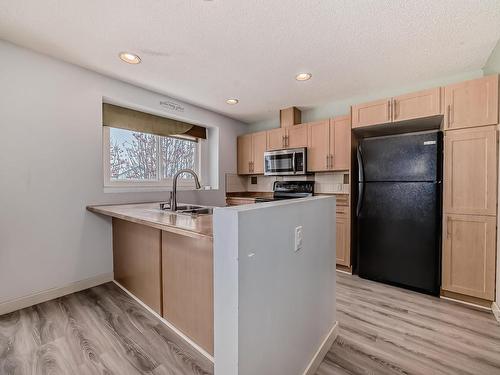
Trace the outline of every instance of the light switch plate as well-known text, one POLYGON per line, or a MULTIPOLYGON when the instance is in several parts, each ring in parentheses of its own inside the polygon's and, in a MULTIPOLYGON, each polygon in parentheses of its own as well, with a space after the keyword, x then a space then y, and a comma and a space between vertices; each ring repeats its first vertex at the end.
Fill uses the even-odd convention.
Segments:
POLYGON ((303 242, 303 235, 302 226, 297 226, 295 229, 295 244, 294 251, 298 252, 301 248, 302 250, 303 242))

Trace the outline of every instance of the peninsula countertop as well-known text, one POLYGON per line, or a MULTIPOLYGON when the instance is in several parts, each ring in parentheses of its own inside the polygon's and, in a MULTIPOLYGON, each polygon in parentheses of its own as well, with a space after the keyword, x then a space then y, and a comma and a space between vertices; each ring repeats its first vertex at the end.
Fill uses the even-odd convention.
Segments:
POLYGON ((212 215, 199 215, 195 216, 184 214, 171 213, 170 211, 160 210, 160 201, 153 203, 142 203, 111 205, 93 205, 87 206, 87 210, 96 213, 148 226, 162 230, 197 238, 213 238, 213 226, 212 215))

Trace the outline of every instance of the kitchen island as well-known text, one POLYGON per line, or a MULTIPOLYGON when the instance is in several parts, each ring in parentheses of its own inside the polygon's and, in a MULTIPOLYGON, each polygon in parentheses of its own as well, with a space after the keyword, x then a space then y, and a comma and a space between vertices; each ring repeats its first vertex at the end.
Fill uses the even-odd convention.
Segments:
POLYGON ((211 357, 213 352, 213 238, 212 215, 190 215, 173 213, 167 210, 160 210, 160 202, 118 205, 90 206, 86 209, 92 212, 112 217, 114 280, 162 317, 211 357))
POLYGON ((231 207, 215 208, 212 215, 188 215, 161 210, 159 203, 138 204, 88 207, 90 211, 112 217, 114 273, 115 281, 158 314, 200 352, 214 362, 215 375, 269 375, 282 374, 313 375, 337 335, 337 326, 335 308, 335 230, 335 197, 311 197, 231 207))

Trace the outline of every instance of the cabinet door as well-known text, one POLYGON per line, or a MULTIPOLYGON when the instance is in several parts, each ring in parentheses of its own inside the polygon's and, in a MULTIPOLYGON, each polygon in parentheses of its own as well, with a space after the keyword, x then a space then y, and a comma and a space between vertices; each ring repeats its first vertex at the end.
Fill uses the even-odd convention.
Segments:
POLYGON ((347 216, 341 214, 337 214, 336 223, 336 264, 341 265, 348 267, 350 266, 350 227, 349 220, 347 216))
POLYGON ((389 99, 380 100, 356 105, 352 106, 352 128, 356 128, 361 127, 386 123, 391 122, 391 100, 389 99))
POLYGON ((442 289, 488 300, 493 300, 495 287, 496 218, 488 216, 454 215, 445 215, 443 236, 444 240, 443 253, 443 264, 442 289))
POLYGON ((332 119, 330 123, 330 152, 333 158, 333 170, 349 170, 351 166, 351 121, 350 116, 343 116, 332 119))
POLYGON ((214 347, 214 341, 213 266, 213 248, 211 239, 198 239, 162 230, 162 275, 163 317, 196 343, 212 355, 214 347))
POLYGON ((267 150, 277 150, 285 148, 285 141, 286 129, 284 128, 276 128, 278 129, 274 129, 267 131, 267 150))
POLYGON ((434 88, 436 89, 425 90, 395 97, 393 100, 393 121, 400 121, 421 118, 438 115, 442 114, 441 97, 441 88, 434 88))
POLYGON ((495 125, 481 128, 459 130, 446 132, 444 156, 445 160, 444 171, 444 212, 460 214, 491 215, 496 215, 497 195, 497 133, 495 125))
POLYGON ((452 85, 445 87, 445 117, 444 122, 445 130, 488 125, 494 125, 498 124, 498 75, 493 75, 452 85))
POLYGON ((242 135, 237 138, 237 170, 238 174, 250 174, 250 169, 252 158, 252 137, 251 133, 246 135, 242 135))
POLYGON ((291 148, 308 147, 308 127, 305 123, 301 125, 297 125, 291 126, 287 128, 286 141, 286 147, 291 148))
POLYGON ((308 124, 309 135, 308 136, 307 163, 307 171, 323 171, 328 170, 329 160, 329 143, 330 138, 329 133, 329 120, 321 121, 308 124))
POLYGON ((252 133, 252 141, 253 153, 251 171, 253 173, 260 174, 264 174, 264 154, 266 150, 267 135, 266 134, 265 130, 264 132, 252 133))

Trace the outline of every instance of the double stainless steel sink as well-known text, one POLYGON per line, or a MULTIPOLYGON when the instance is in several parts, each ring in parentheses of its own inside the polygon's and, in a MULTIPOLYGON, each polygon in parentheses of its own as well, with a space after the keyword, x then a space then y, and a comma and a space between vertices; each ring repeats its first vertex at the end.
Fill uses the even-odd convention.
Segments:
POLYGON ((194 205, 178 205, 176 211, 171 211, 170 204, 168 203, 160 203, 160 208, 161 210, 170 211, 173 213, 191 215, 212 215, 213 213, 213 208, 211 207, 202 206, 194 205))

